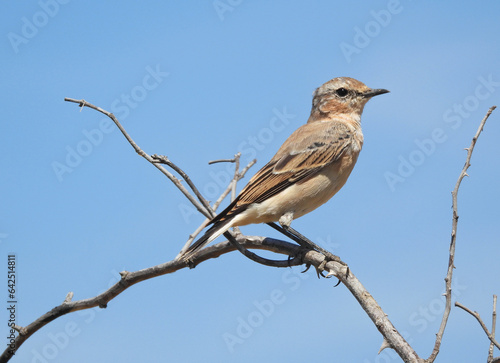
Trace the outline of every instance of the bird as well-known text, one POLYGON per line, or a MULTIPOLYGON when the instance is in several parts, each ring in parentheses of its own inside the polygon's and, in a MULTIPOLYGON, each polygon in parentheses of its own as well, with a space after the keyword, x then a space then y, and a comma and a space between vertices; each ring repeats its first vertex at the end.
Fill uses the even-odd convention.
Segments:
POLYGON ((269 162, 258 171, 230 204, 210 221, 211 226, 204 234, 180 255, 185 261, 190 261, 199 250, 233 227, 251 224, 278 222, 283 226, 290 226, 291 221, 314 210, 328 201, 343 187, 352 171, 363 145, 363 136, 361 126, 361 116, 365 105, 372 97, 390 92, 385 89, 371 89, 358 80, 348 77, 337 77, 323 84, 314 91, 310 116, 306 123, 292 133, 269 162))

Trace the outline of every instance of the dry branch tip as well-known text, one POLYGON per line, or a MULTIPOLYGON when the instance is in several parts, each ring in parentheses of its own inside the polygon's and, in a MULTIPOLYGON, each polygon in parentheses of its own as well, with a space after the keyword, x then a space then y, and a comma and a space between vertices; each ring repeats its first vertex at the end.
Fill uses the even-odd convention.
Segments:
POLYGON ((74 295, 74 293, 72 292, 68 292, 68 293, 65 298, 63 302, 63 304, 66 304, 71 302, 74 295))
POLYGON ((384 338, 380 348, 377 354, 379 355, 384 349, 389 348, 391 347, 390 343, 384 338))
POLYGON ((18 331, 20 335, 26 335, 26 331, 27 332, 25 327, 22 327, 14 324, 12 327, 14 330, 18 331))

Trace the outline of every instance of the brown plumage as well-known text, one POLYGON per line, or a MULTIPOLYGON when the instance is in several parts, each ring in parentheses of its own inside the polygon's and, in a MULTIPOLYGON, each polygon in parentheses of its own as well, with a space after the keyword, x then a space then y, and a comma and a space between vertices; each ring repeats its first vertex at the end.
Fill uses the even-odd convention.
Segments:
POLYGON ((198 240, 192 244, 182 257, 187 260, 201 248, 212 241, 233 226, 239 226, 255 223, 265 223, 278 221, 286 214, 291 215, 294 219, 310 212, 326 202, 343 187, 355 164, 363 143, 360 120, 364 106, 371 97, 389 92, 383 89, 371 89, 357 80, 346 77, 335 78, 318 88, 314 93, 311 114, 307 123, 299 128, 285 141, 276 154, 263 168, 256 173, 231 204, 211 221, 212 227, 198 240))

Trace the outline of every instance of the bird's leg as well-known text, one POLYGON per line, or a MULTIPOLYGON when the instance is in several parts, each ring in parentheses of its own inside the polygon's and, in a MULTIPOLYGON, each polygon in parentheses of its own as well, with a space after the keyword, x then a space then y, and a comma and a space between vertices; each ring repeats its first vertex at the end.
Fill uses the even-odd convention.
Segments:
POLYGON ((279 218, 279 222, 283 230, 296 237, 294 240, 304 247, 310 248, 322 253, 331 260, 338 262, 342 262, 339 257, 334 255, 328 251, 319 246, 303 235, 291 227, 291 223, 293 220, 293 212, 288 212, 279 218))
POLYGON ((279 220, 281 227, 274 223, 268 223, 268 225, 295 241, 300 245, 305 248, 312 249, 317 251, 325 255, 325 259, 316 270, 320 274, 323 276, 322 272, 325 266, 328 261, 335 261, 347 266, 338 256, 334 255, 328 251, 319 246, 303 235, 291 227, 290 225, 293 219, 293 212, 288 212, 282 216, 279 220))
POLYGON ((252 252, 247 249, 237 241, 237 237, 234 236, 228 231, 223 234, 229 241, 232 244, 245 256, 253 261, 263 265, 275 267, 289 267, 296 264, 295 257, 292 259, 288 259, 284 261, 282 260, 272 260, 264 258, 252 252))
MULTIPOLYGON (((291 223, 293 220, 293 212, 288 212, 280 217, 279 222, 283 230, 296 236, 298 238, 294 238, 289 234, 288 237, 292 238, 304 248, 309 249, 316 249, 314 243, 313 243, 303 236, 299 234, 290 227, 291 223), (297 233, 293 233, 293 231, 297 233)), ((316 270, 319 279, 320 275, 324 277, 322 272, 326 263, 326 258, 316 270)), ((306 265, 306 269, 302 273, 308 272, 310 265, 306 265)))
MULTIPOLYGON (((349 276, 349 269, 348 265, 344 262, 337 256, 319 246, 297 231, 290 226, 282 226, 285 230, 295 236, 300 240, 304 241, 305 243, 310 245, 309 247, 321 253, 326 256, 326 259, 318 266, 317 271, 323 271, 325 266, 328 261, 334 261, 339 263, 347 267, 346 276, 349 276)), ((329 276, 327 275, 326 277, 331 277, 331 275, 329 276)), ((321 273, 322 277, 324 275, 321 273)))

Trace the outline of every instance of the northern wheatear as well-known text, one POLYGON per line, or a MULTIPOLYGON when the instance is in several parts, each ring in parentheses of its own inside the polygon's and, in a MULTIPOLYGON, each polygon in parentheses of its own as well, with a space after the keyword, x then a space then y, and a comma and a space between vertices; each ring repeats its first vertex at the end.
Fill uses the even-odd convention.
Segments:
POLYGON ((194 242, 181 257, 187 261, 200 249, 234 226, 241 226, 254 223, 266 223, 279 221, 283 225, 289 225, 293 219, 298 218, 314 210, 326 202, 338 192, 346 182, 356 162, 363 143, 363 137, 360 121, 362 112, 367 101, 374 96, 390 92, 384 89, 371 89, 361 82, 347 77, 341 77, 330 80, 314 91, 311 114, 306 124, 297 129, 283 144, 273 158, 260 170, 252 178, 231 204, 211 221, 212 225, 201 238, 194 242))

